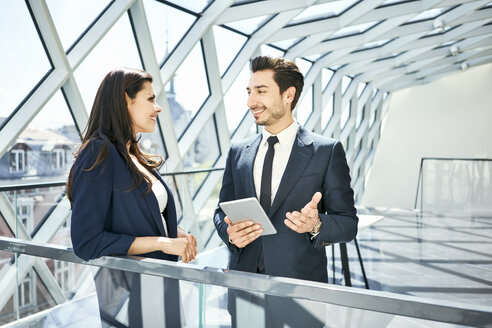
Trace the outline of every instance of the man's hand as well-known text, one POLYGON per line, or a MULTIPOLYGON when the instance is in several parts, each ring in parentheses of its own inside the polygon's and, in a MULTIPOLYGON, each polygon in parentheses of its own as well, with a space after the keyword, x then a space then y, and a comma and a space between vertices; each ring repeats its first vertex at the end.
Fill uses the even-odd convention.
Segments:
POLYGON ((231 220, 226 216, 224 220, 229 226, 227 229, 227 232, 229 236, 229 240, 236 246, 239 248, 243 248, 244 247, 259 237, 263 231, 261 225, 256 224, 252 221, 245 221, 234 224, 232 224, 231 220))
POLYGON ((316 224, 319 218, 317 206, 323 195, 319 192, 316 192, 313 196, 311 201, 302 208, 301 212, 296 211, 292 212, 287 212, 286 215, 287 219, 284 220, 285 225, 286 225, 291 229, 299 233, 311 232, 316 224))

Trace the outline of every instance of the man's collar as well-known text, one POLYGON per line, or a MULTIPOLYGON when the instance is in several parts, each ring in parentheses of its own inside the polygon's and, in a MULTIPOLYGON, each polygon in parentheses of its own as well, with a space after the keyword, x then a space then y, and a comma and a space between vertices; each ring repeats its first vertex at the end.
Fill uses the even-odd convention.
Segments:
MULTIPOLYGON (((283 145, 289 142, 293 139, 294 139, 298 131, 299 127, 299 126, 295 118, 294 118, 292 123, 286 128, 277 134, 275 135, 278 137, 280 146, 281 145, 283 145)), ((262 146, 266 141, 272 134, 268 132, 265 128, 263 128, 262 139, 261 144, 262 142, 262 146)))

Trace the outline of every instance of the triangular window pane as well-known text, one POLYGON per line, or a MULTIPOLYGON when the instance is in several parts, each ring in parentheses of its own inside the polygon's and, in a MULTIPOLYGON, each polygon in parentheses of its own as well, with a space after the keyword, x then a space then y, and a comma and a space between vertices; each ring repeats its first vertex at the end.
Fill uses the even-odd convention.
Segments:
POLYGON ((306 93, 301 103, 300 103, 296 106, 297 108, 297 119, 300 125, 304 125, 311 114, 312 113, 313 105, 313 99, 312 88, 307 89, 309 90, 304 90, 303 93, 306 93))
POLYGON ((227 23, 225 25, 241 32, 245 34, 250 35, 252 34, 269 20, 271 16, 267 15, 262 15, 264 16, 259 16, 242 20, 227 23))
POLYGON ((323 91, 327 86, 331 79, 334 74, 335 73, 331 70, 326 68, 323 68, 322 71, 322 79, 323 91))
POLYGON ((61 42, 65 51, 66 51, 97 18, 109 4, 110 0, 88 0, 80 1, 74 0, 70 1, 64 0, 46 0, 47 4, 61 42))
POLYGON ((213 26, 214 33, 217 52, 217 56, 219 67, 220 75, 223 76, 233 60, 239 52, 244 44, 246 42, 247 38, 237 33, 231 31, 225 28, 218 26, 213 26))
POLYGON ((283 40, 272 43, 272 45, 273 45, 284 50, 285 51, 291 47, 303 38, 293 38, 291 39, 283 40))
POLYGON ((340 128, 344 128, 347 122, 350 117, 351 111, 351 101, 350 101, 341 112, 340 121, 340 128))
POLYGON ((0 11, 0 40, 2 40, 2 59, 0 62, 0 94, 0 125, 13 111, 33 88, 52 67, 46 55, 31 17, 24 1, 13 1, 8 3, 7 7, 0 11))
POLYGON ((268 45, 261 45, 261 55, 265 56, 276 57, 281 57, 284 55, 284 51, 282 51, 278 49, 268 45))
POLYGON ((307 74, 312 65, 312 63, 304 59, 300 58, 296 58, 295 61, 296 64, 301 72, 304 76, 304 78, 307 74))
POLYGON ((20 134, 0 160, 0 180, 6 184, 10 184, 25 180, 33 182, 33 179, 62 181, 66 179, 69 170, 73 161, 73 153, 80 141, 78 132, 71 117, 69 110, 59 90, 42 109, 33 120, 20 134))
MULTIPOLYGON (((80 144, 79 133, 75 126, 67 105, 59 90, 40 111, 27 127, 23 130, 5 154, 0 160, 0 180, 2 184, 8 184, 12 185, 25 183, 55 182, 62 182, 59 186, 20 189, 7 195, 12 207, 16 210, 18 220, 16 228, 18 238, 26 237, 20 232, 25 229, 31 236, 48 218, 53 208, 58 205, 65 191, 65 187, 63 183, 66 179, 74 158, 73 154, 78 148, 80 144)), ((58 243, 65 245, 70 238, 69 233, 66 233, 63 238, 57 238, 58 243)))
MULTIPOLYGON (((213 116, 207 123, 196 139, 193 145, 186 154, 183 159, 184 166, 186 170, 194 170, 205 169, 213 167, 215 163, 221 154, 220 151, 214 118, 213 116)), ((205 179, 210 173, 210 172, 191 174, 187 176, 191 194, 195 196, 205 179)))
POLYGON ((250 76, 249 62, 243 68, 240 73, 236 78, 224 97, 224 103, 229 131, 231 134, 237 127, 245 115, 248 110, 247 103, 248 99, 248 95, 246 89, 247 88, 250 76))
POLYGON ((143 2, 148 23, 157 61, 160 63, 164 61, 165 57, 174 49, 192 25, 197 18, 185 12, 154 0, 144 0, 143 2))
POLYGON ((342 1, 330 1, 329 3, 314 5, 310 6, 298 15, 292 20, 290 24, 298 24, 314 20, 336 16, 340 15, 343 12, 352 6, 357 0, 346 0, 342 1))
POLYGON ((333 114, 333 94, 328 101, 326 105, 323 109, 321 113, 321 123, 323 130, 325 129, 333 114))
POLYGON ((142 70, 142 67, 130 23, 127 15, 123 15, 118 21, 97 45, 79 66, 74 73, 75 78, 79 87, 86 109, 90 112, 98 87, 108 72, 113 69, 120 67, 138 68, 142 70))
POLYGON ((192 0, 194 1, 186 0, 169 0, 170 2, 179 6, 183 8, 194 12, 195 13, 202 13, 204 9, 208 7, 209 3, 213 2, 213 0, 192 0))
POLYGON ((342 89, 341 91, 343 95, 346 91, 348 87, 352 81, 352 79, 350 77, 344 76, 342 78, 342 89))
POLYGON ((190 118, 194 117, 210 94, 208 81, 206 73, 201 44, 202 43, 198 42, 182 63, 172 78, 166 85, 166 94, 175 94, 175 100, 183 107, 185 111, 189 112, 190 118))

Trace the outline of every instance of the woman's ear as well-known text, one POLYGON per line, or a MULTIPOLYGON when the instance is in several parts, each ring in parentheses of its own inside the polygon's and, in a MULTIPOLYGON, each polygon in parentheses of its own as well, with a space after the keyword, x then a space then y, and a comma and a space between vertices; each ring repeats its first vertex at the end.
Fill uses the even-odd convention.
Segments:
POLYGON ((127 105, 128 106, 132 103, 132 99, 130 98, 126 92, 125 93, 125 97, 127 105))

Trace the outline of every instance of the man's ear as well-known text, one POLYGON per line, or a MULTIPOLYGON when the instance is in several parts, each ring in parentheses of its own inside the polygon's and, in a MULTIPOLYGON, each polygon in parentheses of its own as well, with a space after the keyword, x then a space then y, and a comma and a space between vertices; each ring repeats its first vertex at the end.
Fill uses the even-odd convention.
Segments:
POLYGON ((287 89, 286 89, 284 93, 286 101, 289 103, 292 103, 294 99, 296 90, 297 89, 293 86, 292 86, 287 89))

